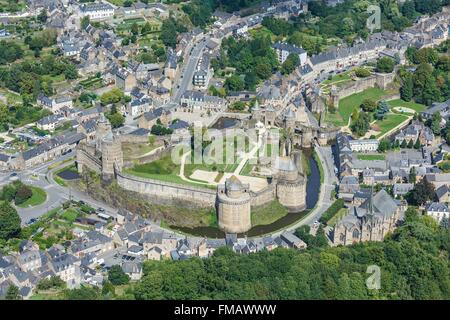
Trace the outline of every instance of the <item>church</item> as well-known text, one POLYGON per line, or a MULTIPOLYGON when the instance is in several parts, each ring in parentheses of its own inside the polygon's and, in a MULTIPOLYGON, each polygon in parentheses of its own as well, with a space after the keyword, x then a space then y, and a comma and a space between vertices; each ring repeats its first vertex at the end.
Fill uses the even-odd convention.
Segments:
POLYGON ((382 241, 388 232, 392 232, 399 224, 403 219, 407 206, 406 202, 394 200, 385 190, 382 190, 369 198, 358 207, 349 207, 347 215, 337 222, 332 231, 331 238, 333 245, 348 245, 368 241, 382 241))

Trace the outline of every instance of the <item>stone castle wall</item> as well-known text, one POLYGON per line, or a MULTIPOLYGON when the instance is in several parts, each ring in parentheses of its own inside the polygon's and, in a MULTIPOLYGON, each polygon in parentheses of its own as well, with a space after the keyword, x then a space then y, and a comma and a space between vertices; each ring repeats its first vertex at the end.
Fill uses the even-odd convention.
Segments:
POLYGON ((145 195, 154 196, 168 200, 180 200, 187 201, 198 204, 201 207, 214 207, 216 202, 216 191, 211 189, 173 183, 152 179, 137 177, 121 172, 116 172, 117 183, 121 188, 139 193, 145 195))
POLYGON ((347 86, 339 87, 338 86, 333 98, 335 102, 356 93, 358 93, 372 87, 378 87, 382 89, 386 89, 389 84, 392 83, 395 77, 395 72, 387 74, 375 74, 370 76, 366 78, 361 78, 347 86))
POLYGON ((101 161, 84 150, 80 148, 76 148, 76 156, 77 166, 79 173, 82 173, 83 167, 84 166, 93 171, 98 172, 96 173, 101 173, 102 169, 102 165, 101 161))
POLYGON ((253 207, 257 207, 262 206, 271 202, 275 200, 276 194, 276 188, 274 184, 270 184, 265 188, 259 191, 255 192, 251 191, 250 193, 251 197, 251 206, 253 207))
POLYGON ((297 212, 302 211, 306 208, 306 183, 301 179, 293 182, 287 181, 282 181, 277 184, 277 196, 279 200, 280 204, 286 207, 289 211, 293 212, 297 212))

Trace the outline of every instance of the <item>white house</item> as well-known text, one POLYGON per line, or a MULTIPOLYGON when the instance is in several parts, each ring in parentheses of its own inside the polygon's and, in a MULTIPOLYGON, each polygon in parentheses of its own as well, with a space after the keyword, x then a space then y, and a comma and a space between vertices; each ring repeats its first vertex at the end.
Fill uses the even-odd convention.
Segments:
POLYGON ((305 65, 307 61, 307 53, 303 48, 293 45, 285 43, 278 42, 273 45, 273 47, 277 54, 278 60, 280 64, 284 63, 287 58, 290 54, 297 54, 299 58, 301 66, 305 65))
POLYGON ((448 219, 450 211, 448 207, 444 203, 436 202, 432 202, 427 206, 426 210, 426 214, 432 217, 439 222, 443 220, 444 219, 448 219))
POLYGON ((378 150, 379 142, 377 139, 367 139, 365 140, 351 140, 349 141, 350 147, 353 152, 373 152, 378 150))
POLYGON ((114 14, 114 9, 110 4, 104 3, 93 3, 91 4, 85 4, 81 6, 80 7, 80 12, 82 17, 89 16, 90 20, 101 20, 109 18, 113 16, 114 14))

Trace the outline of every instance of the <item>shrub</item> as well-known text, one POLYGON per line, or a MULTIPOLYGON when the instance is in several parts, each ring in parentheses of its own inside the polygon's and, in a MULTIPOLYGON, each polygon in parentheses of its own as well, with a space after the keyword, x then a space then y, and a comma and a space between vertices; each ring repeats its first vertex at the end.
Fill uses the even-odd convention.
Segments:
POLYGON ((321 222, 325 224, 329 221, 337 214, 340 209, 344 208, 344 200, 342 199, 337 199, 325 212, 319 220, 321 222))
POLYGON ((15 196, 15 204, 18 205, 22 204, 23 203, 32 197, 33 193, 30 187, 29 187, 25 185, 21 185, 17 190, 17 192, 15 196))
POLYGON ((356 70, 355 68, 355 73, 357 77, 363 78, 367 77, 371 75, 371 73, 368 69, 362 68, 357 68, 356 70))

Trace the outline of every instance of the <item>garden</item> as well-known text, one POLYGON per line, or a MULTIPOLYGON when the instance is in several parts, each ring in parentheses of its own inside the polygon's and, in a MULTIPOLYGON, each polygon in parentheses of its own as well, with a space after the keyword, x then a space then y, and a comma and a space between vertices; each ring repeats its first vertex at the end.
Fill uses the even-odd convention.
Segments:
POLYGON ((7 185, 3 187, 0 197, 1 200, 9 202, 13 202, 17 207, 24 208, 33 207, 41 204, 45 202, 47 198, 46 192, 41 188, 34 186, 26 185, 19 180, 7 185))

